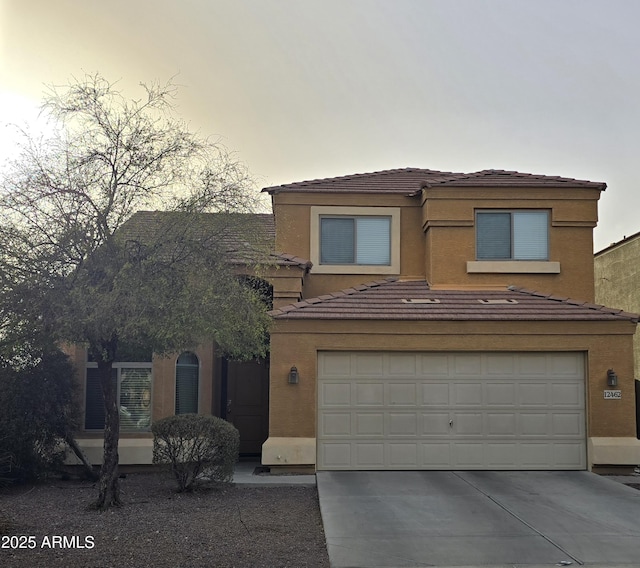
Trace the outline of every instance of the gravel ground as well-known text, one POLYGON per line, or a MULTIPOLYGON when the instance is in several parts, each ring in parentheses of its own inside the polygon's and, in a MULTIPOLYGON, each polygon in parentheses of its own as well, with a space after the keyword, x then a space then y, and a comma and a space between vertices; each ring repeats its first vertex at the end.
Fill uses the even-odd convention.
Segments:
POLYGON ((160 474, 129 474, 121 483, 124 506, 101 513, 89 509, 88 505, 98 494, 91 483, 75 481, 55 481, 33 486, 21 486, 0 490, 0 520, 7 517, 11 523, 8 531, 0 526, 0 563, 2 567, 64 568, 141 567, 291 567, 328 568, 329 564, 315 487, 268 486, 252 487, 233 485, 186 494, 176 493, 171 478, 160 474))

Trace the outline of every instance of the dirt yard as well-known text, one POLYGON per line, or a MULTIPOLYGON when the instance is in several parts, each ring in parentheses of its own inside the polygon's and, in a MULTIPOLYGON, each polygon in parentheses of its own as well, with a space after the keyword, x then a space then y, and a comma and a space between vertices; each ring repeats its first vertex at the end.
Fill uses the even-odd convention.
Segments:
POLYGON ((147 566, 176 568, 209 567, 296 567, 325 568, 329 565, 315 487, 266 486, 257 488, 236 485, 184 494, 176 493, 173 481, 167 475, 155 474, 130 474, 121 481, 124 506, 104 513, 91 510, 88 506, 98 493, 91 483, 75 481, 55 481, 33 486, 19 486, 0 490, 0 518, 9 519, 9 528, 0 526, 0 563, 1 567, 130 568, 147 566))

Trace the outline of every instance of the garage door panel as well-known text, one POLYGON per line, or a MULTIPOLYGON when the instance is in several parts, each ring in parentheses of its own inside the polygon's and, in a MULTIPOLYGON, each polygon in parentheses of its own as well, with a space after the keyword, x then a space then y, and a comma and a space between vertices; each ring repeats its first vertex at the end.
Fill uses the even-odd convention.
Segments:
POLYGON ((422 405, 427 407, 432 406, 436 407, 449 406, 451 403, 451 397, 450 393, 451 387, 449 383, 443 382, 429 383, 431 382, 422 382, 422 405))
POLYGON ((356 443, 355 447, 356 465, 361 467, 370 468, 374 468, 385 469, 385 454, 384 450, 385 444, 381 442, 376 443, 356 443))
POLYGON ((486 467, 497 469, 511 468, 518 463, 519 455, 519 448, 517 443, 487 443, 485 449, 486 463, 486 467))
POLYGON ((525 381, 516 383, 516 387, 518 392, 518 404, 522 407, 547 407, 550 402, 550 388, 546 381, 542 382, 533 382, 525 381))
POLYGON ((319 452, 318 457, 327 469, 339 469, 352 468, 354 463, 350 442, 341 443, 333 442, 331 443, 322 443, 318 445, 319 452))
POLYGON ((416 376, 418 363, 416 356, 412 354, 389 354, 389 367, 388 369, 389 375, 396 376, 416 376))
POLYGON ((586 451, 584 355, 578 353, 355 353, 319 353, 318 366, 318 469, 586 469, 586 451))
POLYGON ((320 405, 328 407, 333 406, 351 406, 351 386, 350 382, 342 382, 338 383, 326 382, 321 385, 319 399, 320 405))
POLYGON ((548 413, 536 413, 528 412, 519 414, 519 432, 522 437, 547 437, 550 433, 549 420, 548 413))
POLYGON ((384 375, 383 360, 383 354, 376 354, 365 353, 355 355, 355 376, 362 377, 362 376, 373 377, 380 377, 384 375))
POLYGON ((585 450, 584 445, 578 442, 572 443, 565 443, 554 446, 553 451, 555 463, 559 466, 562 466, 568 468, 580 468, 579 464, 583 462, 585 458, 585 450))
POLYGON ((582 368, 582 361, 567 353, 558 353, 549 355, 550 369, 550 373, 556 376, 566 376, 581 377, 583 373, 582 368))
POLYGON ((480 355, 468 353, 460 354, 455 358, 453 367, 454 371, 454 376, 476 376, 482 367, 482 359, 480 355))
POLYGON ((361 413, 359 412, 355 414, 355 436, 384 436, 385 433, 384 428, 385 417, 384 413, 361 413))
POLYGON ((418 466, 418 443, 395 443, 391 442, 388 446, 389 456, 389 461, 392 467, 404 468, 408 467, 412 470, 418 466))
POLYGON ((523 469, 549 469, 549 464, 553 463, 553 455, 552 448, 547 442, 534 442, 530 443, 526 442, 521 442, 520 445, 521 465, 523 469))
POLYGON ((551 404, 554 406, 570 406, 580 408, 584 403, 584 393, 582 385, 580 385, 573 383, 561 383, 552 385, 551 386, 551 404))
POLYGON ((515 413, 510 413, 503 412, 499 413, 486 413, 486 420, 485 431, 487 436, 515 437, 518 432, 517 425, 517 417, 515 413))
POLYGON ((326 353, 318 363, 320 374, 321 376, 329 378, 334 377, 341 377, 348 378, 352 376, 351 362, 352 360, 351 354, 347 353, 334 353, 326 353))
POLYGON ((420 362, 419 369, 422 376, 431 377, 444 376, 446 377, 450 375, 450 370, 449 363, 450 359, 447 354, 428 353, 426 354, 422 354, 417 356, 420 362))
POLYGON ((453 467, 457 468, 474 469, 485 469, 484 459, 484 446, 483 442, 478 442, 474 443, 468 442, 462 442, 454 444, 452 449, 453 457, 453 467))
POLYGON ((331 412, 327 412, 322 415, 320 419, 320 431, 323 436, 351 436, 352 432, 351 423, 351 413, 331 412))
POLYGON ((388 432, 389 436, 415 436, 417 433, 417 413, 398 413, 390 412, 388 415, 388 432))
POLYGON ((422 430, 421 434, 424 436, 444 435, 448 436, 450 432, 450 428, 449 424, 450 416, 449 412, 435 412, 431 412, 422 414, 422 430))
POLYGON ((496 376, 513 376, 516 363, 516 357, 511 354, 501 354, 496 353, 486 355, 486 370, 489 375, 496 376))
POLYGON ((410 383, 398 383, 394 382, 387 385, 387 400, 389 405, 395 405, 416 406, 418 403, 417 392, 418 390, 416 382, 410 383))
POLYGON ((385 402, 385 390, 383 382, 373 382, 369 383, 361 382, 357 382, 355 385, 355 405, 359 407, 364 406, 383 406, 385 402))
POLYGON ((522 377, 531 376, 544 376, 548 374, 548 359, 547 354, 541 353, 530 354, 522 353, 517 356, 517 367, 518 375, 522 377))
POLYGON ((432 443, 424 442, 421 444, 422 454, 422 466, 426 468, 449 468, 451 463, 451 444, 448 442, 436 442, 432 443))
POLYGON ((454 397, 453 404, 457 406, 460 405, 471 405, 480 406, 483 402, 483 385, 477 381, 473 382, 461 382, 453 384, 454 397))
POLYGON ((554 436, 573 437, 584 437, 584 420, 580 413, 554 413, 552 419, 552 424, 553 428, 552 432, 554 436))
POLYGON ((483 419, 484 417, 482 413, 460 412, 454 412, 452 418, 453 423, 452 426, 454 435, 465 436, 482 436, 484 431, 483 419))
POLYGON ((512 382, 490 382, 485 385, 486 393, 486 404, 490 406, 512 406, 517 403, 516 394, 516 385, 512 382))

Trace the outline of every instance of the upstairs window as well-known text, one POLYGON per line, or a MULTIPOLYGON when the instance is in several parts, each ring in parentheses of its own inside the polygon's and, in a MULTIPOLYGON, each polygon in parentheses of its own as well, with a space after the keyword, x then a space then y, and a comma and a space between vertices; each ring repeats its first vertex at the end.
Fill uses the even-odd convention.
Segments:
POLYGON ((389 266, 391 262, 391 217, 383 216, 376 217, 346 216, 333 217, 323 216, 320 220, 320 264, 327 265, 372 265, 389 266))
POLYGON ((478 260, 548 260, 549 255, 548 240, 548 232, 549 219, 547 211, 477 211, 476 216, 476 254, 478 260))

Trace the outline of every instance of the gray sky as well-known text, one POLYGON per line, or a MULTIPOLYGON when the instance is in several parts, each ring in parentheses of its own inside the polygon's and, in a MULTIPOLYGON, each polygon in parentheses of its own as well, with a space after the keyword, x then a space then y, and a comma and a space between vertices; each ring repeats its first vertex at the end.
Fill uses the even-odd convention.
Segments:
MULTIPOLYGON (((181 86, 177 109, 194 130, 218 137, 250 168, 260 186, 400 167, 420 167, 467 172, 491 168, 605 181, 609 185, 600 202, 600 223, 594 234, 596 251, 640 229, 638 181, 640 141, 640 2, 633 0, 0 0, 0 122, 32 117, 46 84, 64 84, 72 77, 98 71, 133 96, 138 83, 172 78, 181 86)), ((9 129, 0 127, 0 151, 7 153, 9 129)))

